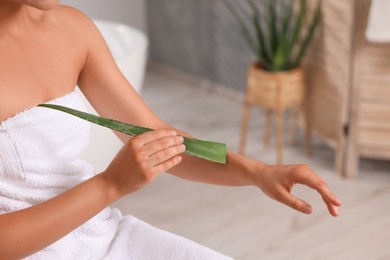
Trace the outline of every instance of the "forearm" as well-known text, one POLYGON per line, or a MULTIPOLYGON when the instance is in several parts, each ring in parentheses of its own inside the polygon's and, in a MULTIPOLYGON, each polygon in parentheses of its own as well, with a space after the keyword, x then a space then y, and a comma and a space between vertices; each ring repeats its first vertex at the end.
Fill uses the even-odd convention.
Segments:
MULTIPOLYGON (((172 175, 194 181, 213 184, 231 186, 236 186, 255 185, 254 176, 255 172, 264 165, 261 162, 255 161, 234 153, 228 151, 227 156, 227 160, 226 164, 221 164, 212 162, 185 154, 183 156, 183 160, 180 164, 169 171, 172 175)), ((188 133, 175 129, 178 133, 184 136, 191 137, 188 133)))
POLYGON ((262 163, 253 161, 234 153, 228 152, 226 164, 220 164, 211 162, 188 155, 183 155, 183 161, 177 166, 169 171, 172 175, 194 181, 213 184, 231 186, 236 186, 255 185, 254 176, 255 169, 257 166, 257 172, 262 163))
POLYGON ((109 189, 102 175, 98 175, 43 203, 18 211, 5 214, 0 216, 0 259, 19 259, 41 250, 72 231, 98 213, 117 199, 117 195, 109 189))
MULTIPOLYGON (((255 185, 254 174, 263 168, 264 164, 261 163, 228 151, 226 164, 219 164, 185 154, 181 155, 183 159, 181 163, 168 171, 169 173, 178 177, 193 181, 212 184, 230 186, 236 186, 255 185)), ((157 120, 151 127, 155 129, 171 129, 176 131, 180 135, 188 137, 192 137, 190 134, 171 126, 160 120, 157 120)), ((127 135, 115 132, 119 138, 125 143, 131 138, 127 135)))

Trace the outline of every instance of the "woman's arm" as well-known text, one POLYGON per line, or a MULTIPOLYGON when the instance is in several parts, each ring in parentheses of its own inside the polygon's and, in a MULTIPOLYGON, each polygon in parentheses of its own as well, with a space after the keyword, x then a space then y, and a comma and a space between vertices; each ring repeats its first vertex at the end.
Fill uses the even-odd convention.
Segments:
POLYGON ((40 250, 44 248, 67 234, 98 213, 117 199, 100 174, 91 179, 75 187, 48 201, 32 207, 6 214, 0 215, 0 259, 20 259, 40 250))
MULTIPOLYGON (((161 173, 178 164, 182 160, 180 155, 184 151, 183 140, 177 133, 170 130, 159 130, 146 133, 130 140, 126 144, 120 151, 105 171, 65 192, 49 200, 25 209, 0 215, 0 259, 19 259, 41 250, 72 231, 118 199, 141 188, 146 185, 161 173)), ((54 13, 51 17, 56 17, 55 21, 48 18, 44 20, 62 25, 64 40, 77 40, 73 48, 66 51, 80 53, 80 63, 70 64, 76 73, 84 67, 82 61, 91 54, 88 48, 88 37, 83 38, 90 30, 90 21, 85 16, 71 8, 60 8, 48 11, 54 13)), ((59 79, 59 87, 64 82, 59 79)), ((52 72, 48 67, 48 73, 52 72)), ((49 39, 50 35, 45 36, 49 39)))
MULTIPOLYGON (((290 194, 293 184, 298 183, 306 185, 318 191, 324 200, 330 213, 334 216, 338 216, 338 207, 342 204, 331 193, 326 184, 320 177, 316 175, 305 165, 266 165, 260 162, 254 161, 239 155, 229 152, 226 165, 217 164, 183 154, 183 161, 169 172, 175 175, 190 180, 214 184, 235 186, 244 185, 255 185, 270 197, 304 213, 311 213, 312 209, 308 203, 296 198, 290 194)), ((145 103, 135 91, 120 72, 115 63, 102 37, 96 28, 91 23, 88 38, 92 40, 89 43, 90 53, 79 79, 79 86, 88 99, 100 115, 122 121, 156 129, 174 129, 156 115, 145 103)), ((131 137, 117 133, 125 144, 131 137)), ((189 136, 189 134, 176 129, 180 135, 189 136)))
POLYGON ((0 215, 0 259, 19 259, 25 257, 46 247, 75 229, 118 199, 145 186, 157 176, 178 164, 182 160, 180 155, 184 150, 183 139, 176 132, 169 130, 157 130, 140 135, 127 142, 104 172, 47 201, 32 207, 10 213, 0 215))

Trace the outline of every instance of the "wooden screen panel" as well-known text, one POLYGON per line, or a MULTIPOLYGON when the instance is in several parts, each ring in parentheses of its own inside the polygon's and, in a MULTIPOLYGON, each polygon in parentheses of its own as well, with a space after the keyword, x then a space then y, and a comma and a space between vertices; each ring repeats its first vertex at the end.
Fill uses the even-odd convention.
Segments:
MULTIPOLYGON (((309 89, 308 94, 310 117, 310 122, 313 129, 321 136, 329 142, 334 143, 338 146, 341 141, 342 130, 346 121, 347 113, 347 101, 351 74, 350 58, 352 47, 351 42, 353 26, 354 4, 353 0, 338 1, 332 0, 322 1, 322 16, 321 25, 314 41, 307 55, 304 65, 309 89)), ((317 1, 311 1, 312 4, 317 1)))
POLYGON ((362 53, 362 58, 361 75, 359 85, 358 120, 358 134, 357 139, 360 156, 376 158, 390 158, 390 72, 390 45, 386 44, 374 44, 366 43, 362 53))

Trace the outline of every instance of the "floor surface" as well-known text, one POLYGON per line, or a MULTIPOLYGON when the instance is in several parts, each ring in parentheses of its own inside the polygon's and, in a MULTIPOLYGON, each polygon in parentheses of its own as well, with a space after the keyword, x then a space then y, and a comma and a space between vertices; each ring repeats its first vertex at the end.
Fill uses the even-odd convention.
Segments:
MULTIPOLYGON (((303 152, 302 132, 297 132, 298 144, 285 146, 285 159, 287 163, 307 163, 320 175, 325 179, 333 191, 343 202, 338 219, 331 217, 318 194, 302 186, 295 187, 293 193, 312 203, 314 210, 313 214, 308 217, 270 199, 253 187, 222 187, 190 182, 164 174, 144 189, 123 199, 116 204, 124 213, 133 215, 158 227, 183 236, 228 255, 238 260, 278 259, 301 260, 381 260, 390 259, 390 161, 361 160, 359 177, 355 180, 346 180, 339 177, 334 170, 334 152, 318 140, 314 140, 313 146, 314 154, 310 159, 303 152)), ((142 96, 158 115, 175 127, 182 129, 199 138, 225 142, 231 151, 237 151, 239 141, 241 118, 241 105, 218 95, 210 93, 184 81, 155 71, 148 71, 142 96)), ((271 163, 275 162, 275 149, 271 146, 265 147, 262 142, 263 111, 253 110, 251 116, 246 153, 248 157, 271 163)))

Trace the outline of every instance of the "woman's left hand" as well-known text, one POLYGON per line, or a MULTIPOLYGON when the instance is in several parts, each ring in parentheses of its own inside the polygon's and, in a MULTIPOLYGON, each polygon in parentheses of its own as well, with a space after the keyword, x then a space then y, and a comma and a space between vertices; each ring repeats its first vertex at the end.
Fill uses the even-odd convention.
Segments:
POLYGON ((335 217, 339 215, 339 207, 342 203, 332 194, 324 180, 313 172, 307 165, 301 164, 295 165, 261 165, 261 170, 260 174, 257 174, 255 178, 256 185, 269 197, 305 214, 311 214, 312 210, 311 205, 307 202, 292 195, 291 193, 292 187, 296 184, 303 184, 319 192, 328 209, 329 213, 335 217))

